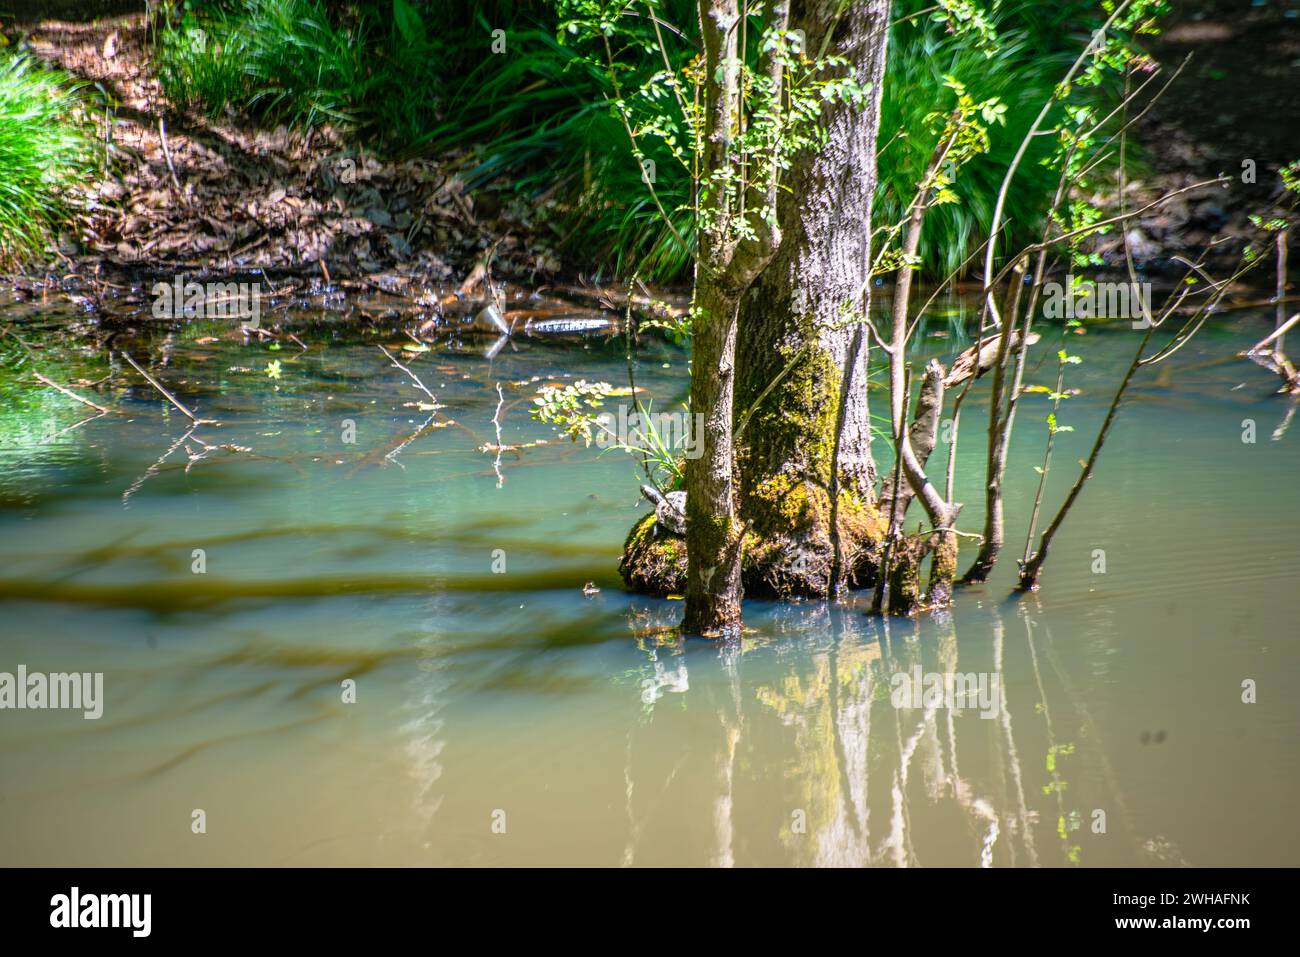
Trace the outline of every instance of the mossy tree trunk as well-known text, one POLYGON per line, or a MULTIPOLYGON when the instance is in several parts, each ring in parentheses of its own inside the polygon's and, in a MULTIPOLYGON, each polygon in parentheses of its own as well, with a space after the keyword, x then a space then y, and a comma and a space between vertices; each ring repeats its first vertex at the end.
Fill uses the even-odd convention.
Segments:
POLYGON ((740 436, 740 515, 753 528, 746 544, 744 579, 749 594, 826 596, 844 583, 869 584, 883 527, 876 507, 867 386, 868 334, 854 316, 862 316, 869 303, 871 209, 876 182, 876 138, 889 14, 886 0, 860 0, 846 6, 829 0, 792 3, 792 28, 804 30, 810 57, 824 49, 845 57, 859 82, 872 88, 865 106, 836 101, 823 107, 824 143, 797 156, 778 210, 784 238, 771 265, 758 278, 742 302, 736 374, 736 410, 745 430, 740 436))
MULTIPOLYGON (((693 316, 692 411, 705 414, 701 457, 686 462, 687 556, 684 561, 645 519, 630 535, 621 570, 631 588, 666 594, 682 581, 686 596, 684 631, 695 634, 727 634, 739 624, 741 592, 781 597, 829 595, 842 583, 871 584, 886 524, 877 507, 867 391, 868 333, 859 321, 869 304, 871 214, 881 79, 884 71, 889 5, 884 1, 795 0, 772 8, 776 16, 790 15, 789 27, 803 31, 810 58, 833 52, 846 58, 856 79, 871 90, 864 104, 836 101, 823 106, 824 142, 800 153, 783 179, 785 189, 769 198, 781 227, 762 242, 732 248, 701 231, 693 316)), ((703 177, 725 159, 734 71, 722 67, 734 56, 736 3, 725 0, 699 0, 705 59, 708 139, 703 177)))
POLYGON ((737 630, 741 619, 741 529, 734 511, 732 417, 738 297, 711 278, 696 282, 691 389, 691 411, 704 414, 700 457, 686 462, 688 567, 683 628, 688 635, 721 636, 737 630))
MULTIPOLYGON (((693 344, 690 412, 703 416, 701 455, 685 463, 687 570, 683 631, 688 634, 715 637, 735 635, 740 627, 742 531, 735 514, 734 473, 734 392, 738 310, 741 297, 770 261, 781 240, 780 231, 743 209, 734 209, 729 189, 715 187, 710 198, 707 218, 700 231, 692 314, 693 344), (742 240, 733 221, 748 218, 751 236, 742 240)), ((698 0, 704 53, 705 133, 701 182, 715 183, 715 174, 733 164, 733 136, 743 115, 738 43, 739 0, 698 0)), ((779 97, 782 79, 781 64, 773 58, 770 79, 779 97)), ((778 28, 785 28, 789 8, 779 3, 772 9, 778 28)), ((776 204, 775 180, 768 195, 760 198, 770 206, 776 204)))

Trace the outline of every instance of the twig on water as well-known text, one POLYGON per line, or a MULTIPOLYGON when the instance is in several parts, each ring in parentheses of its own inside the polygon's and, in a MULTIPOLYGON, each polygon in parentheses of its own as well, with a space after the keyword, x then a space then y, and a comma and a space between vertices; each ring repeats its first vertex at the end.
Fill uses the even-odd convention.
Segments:
POLYGON ((442 407, 437 398, 413 372, 406 366, 401 363, 381 344, 377 346, 391 362, 395 366, 402 371, 414 382, 416 386, 428 396, 437 406, 442 407))
POLYGON ((216 420, 199 418, 134 360, 130 355, 123 351, 119 351, 120 355, 143 377, 173 405, 190 419, 196 426, 204 424, 216 425, 220 423, 216 420))
POLYGON ((67 396, 97 411, 101 414, 108 414, 113 411, 89 400, 75 393, 63 386, 53 381, 40 373, 33 372, 33 375, 40 381, 48 386, 57 390, 67 396))

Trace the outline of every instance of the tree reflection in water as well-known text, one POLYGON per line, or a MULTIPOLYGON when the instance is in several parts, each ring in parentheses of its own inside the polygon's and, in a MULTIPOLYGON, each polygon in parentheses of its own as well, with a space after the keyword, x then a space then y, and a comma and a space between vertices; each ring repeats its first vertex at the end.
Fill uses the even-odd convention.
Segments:
POLYGON ((951 616, 920 621, 870 618, 855 606, 813 605, 774 608, 739 642, 721 646, 678 640, 656 611, 637 611, 632 618, 646 662, 641 671, 641 717, 628 732, 625 769, 628 832, 623 864, 656 863, 683 837, 711 864, 782 863, 829 866, 1054 866, 1080 864, 1094 808, 1111 809, 1130 849, 1137 846, 1132 820, 1096 727, 1028 606, 1011 604, 962 619, 967 638, 959 645, 957 620, 951 616), (987 715, 927 698, 919 707, 894 706, 890 679, 919 666, 923 673, 996 675, 1003 693, 987 715), (1072 787, 1086 767, 1092 787, 1072 787))

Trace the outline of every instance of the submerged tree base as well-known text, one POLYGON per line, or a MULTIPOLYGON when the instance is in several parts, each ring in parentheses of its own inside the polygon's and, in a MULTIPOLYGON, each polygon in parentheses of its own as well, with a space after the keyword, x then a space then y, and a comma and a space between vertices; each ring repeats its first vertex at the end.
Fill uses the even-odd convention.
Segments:
POLYGON ((686 583, 687 559, 685 538, 657 526, 655 513, 651 513, 642 517, 632 528, 625 542, 622 558, 619 565, 619 573, 630 590, 657 597, 679 596, 684 593, 686 583))
MULTIPOLYGON (((852 588, 868 588, 875 584, 886 523, 878 509, 843 491, 834 518, 837 535, 832 537, 829 493, 806 482, 791 481, 773 482, 750 499, 749 508, 742 511, 742 517, 752 521, 743 541, 741 571, 745 597, 774 599, 825 598, 834 594, 837 541, 843 567, 842 584, 852 588), (762 521, 752 515, 758 502, 764 502, 762 521)), ((619 570, 629 590, 658 597, 683 594, 687 576, 686 539, 667 529, 648 513, 633 526, 625 543, 619 570)))

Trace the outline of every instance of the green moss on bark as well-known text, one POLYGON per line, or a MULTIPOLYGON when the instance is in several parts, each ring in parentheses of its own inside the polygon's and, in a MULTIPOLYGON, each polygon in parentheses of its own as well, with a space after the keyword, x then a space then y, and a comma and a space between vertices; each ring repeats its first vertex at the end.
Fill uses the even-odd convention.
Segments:
POLYGON ((900 538, 891 551, 889 575, 889 614, 912 617, 922 608, 921 564, 925 553, 925 544, 916 538, 900 538))
MULTIPOLYGON (((747 427, 749 446, 763 449, 763 458, 751 457, 741 474, 752 481, 742 483, 752 488, 794 466, 803 474, 823 484, 828 482, 833 459, 842 372, 825 350, 815 346, 801 351, 785 347, 780 349, 780 362, 775 375, 790 366, 778 385, 770 392, 755 411, 747 427)), ((742 403, 754 399, 742 396, 742 403)), ((812 337, 810 328, 805 335, 812 337)))
POLYGON ((634 591, 659 597, 683 594, 686 582, 687 562, 686 544, 682 538, 668 534, 655 535, 655 514, 649 513, 641 518, 632 528, 626 540, 619 568, 620 573, 628 587, 634 591))
POLYGON ((942 532, 935 535, 931 555, 931 565, 927 603, 930 608, 942 608, 951 604, 953 584, 957 572, 958 550, 958 538, 953 532, 942 532))

